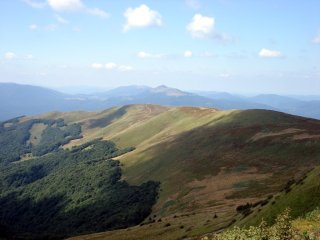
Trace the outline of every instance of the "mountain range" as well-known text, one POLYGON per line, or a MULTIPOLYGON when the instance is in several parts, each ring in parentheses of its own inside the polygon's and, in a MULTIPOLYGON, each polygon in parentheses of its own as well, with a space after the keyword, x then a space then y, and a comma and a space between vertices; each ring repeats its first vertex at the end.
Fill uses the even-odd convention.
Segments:
POLYGON ((50 89, 41 87, 8 83, 0 83, 0 120, 5 120, 24 115, 42 114, 49 111, 97 111, 112 107, 133 104, 155 104, 171 106, 215 107, 222 110, 239 109, 263 109, 280 111, 292 114, 320 119, 320 103, 319 96, 283 96, 272 94, 266 94, 249 97, 233 94, 221 92, 196 92, 192 93, 169 87, 163 85, 153 88, 145 86, 129 86, 119 87, 108 91, 91 94, 69 94, 63 93, 50 89))

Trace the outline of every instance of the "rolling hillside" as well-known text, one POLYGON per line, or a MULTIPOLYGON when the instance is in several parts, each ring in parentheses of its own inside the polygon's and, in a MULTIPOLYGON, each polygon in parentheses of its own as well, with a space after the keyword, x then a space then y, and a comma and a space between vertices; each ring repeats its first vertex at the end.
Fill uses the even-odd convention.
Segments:
MULTIPOLYGON (((239 110, 221 111, 211 108, 179 107, 166 107, 155 105, 131 105, 109 109, 101 112, 75 112, 63 113, 55 112, 37 116, 19 118, 20 124, 36 119, 38 123, 30 128, 30 141, 44 136, 44 129, 38 122, 43 121, 63 119, 68 126, 74 125, 81 126, 81 137, 76 137, 60 144, 65 149, 78 148, 97 139, 113 141, 119 149, 136 149, 114 158, 120 162, 122 173, 121 179, 132 186, 141 186, 148 181, 160 183, 159 198, 153 207, 152 212, 142 225, 125 230, 118 230, 86 237, 79 237, 79 239, 101 238, 106 239, 138 239, 146 236, 150 239, 176 239, 186 236, 196 236, 224 228, 240 221, 244 215, 235 208, 246 203, 259 203, 284 188, 289 180, 294 178, 298 179, 320 162, 320 121, 298 117, 278 112, 263 110, 239 110)), ((33 158, 32 154, 26 158, 24 153, 22 160, 33 158)), ((7 122, 3 126, 10 127, 11 123, 7 122)), ((39 160, 35 159, 25 162, 36 162, 39 160)))
POLYGON ((103 137, 114 140, 121 147, 135 146, 136 150, 118 158, 122 165, 124 179, 132 184, 139 184, 146 180, 155 180, 161 182, 160 197, 153 209, 153 213, 148 221, 153 224, 131 229, 129 233, 125 231, 119 231, 89 236, 95 239, 140 239, 147 233, 149 239, 177 239, 183 236, 196 236, 228 226, 241 219, 242 214, 236 211, 237 206, 250 202, 259 202, 282 189, 291 178, 298 178, 312 167, 319 164, 320 125, 318 121, 293 116, 277 112, 261 110, 233 111, 219 111, 208 108, 194 108, 186 107, 168 108, 157 106, 139 105, 126 107, 124 114, 122 109, 114 109, 108 115, 116 116, 113 122, 106 122, 92 128, 92 120, 77 120, 83 123, 84 139, 72 141, 71 145, 81 143, 85 138, 103 137), (170 226, 164 227, 168 222, 170 226))
MULTIPOLYGON (((147 182, 159 182, 158 198, 148 215, 130 222, 119 222, 118 227, 124 227, 144 221, 140 226, 130 228, 130 234, 125 230, 118 230, 86 237, 79 237, 79 239, 134 239, 141 238, 156 239, 177 239, 187 236, 191 237, 218 230, 242 221, 243 213, 236 210, 238 206, 248 203, 259 203, 284 188, 290 180, 300 178, 320 162, 320 121, 267 110, 238 110, 220 111, 213 108, 179 107, 167 107, 156 105, 129 105, 110 109, 100 112, 54 112, 42 115, 23 117, 2 123, 0 140, 2 141, 2 179, 12 179, 2 190, 2 204, 7 204, 9 192, 15 192, 17 199, 21 198, 20 194, 40 200, 45 196, 50 197, 56 193, 53 186, 53 192, 44 191, 45 195, 29 192, 32 186, 45 190, 39 187, 45 179, 54 179, 65 172, 47 165, 51 159, 72 169, 72 159, 81 159, 81 155, 68 155, 70 150, 83 155, 82 151, 96 141, 112 141, 122 154, 112 154, 113 161, 118 161, 121 168, 121 180, 132 186, 143 186, 147 182), (19 149, 20 155, 6 155, 12 148, 19 149), (67 161, 58 160, 61 154, 67 154, 67 161), (13 174, 14 178, 7 175, 8 167, 13 174), (38 163, 42 163, 39 169, 32 166, 38 163), (19 144, 14 138, 20 136, 19 144)), ((68 188, 64 192, 60 192, 65 200, 59 203, 68 207, 68 199, 77 199, 77 196, 70 195, 68 188)), ((98 225, 94 228, 84 225, 82 232, 102 231, 103 227, 98 225)), ((69 213, 66 218, 64 225, 71 236, 77 232, 68 224, 69 213)), ((94 191, 98 195, 92 199, 102 199, 103 195, 94 191)), ((75 181, 75 176, 70 175, 67 181, 75 181)), ((51 233, 59 232, 59 228, 52 228, 51 233)), ((7 226, 8 222, 2 220, 0 224, 7 226)), ((81 201, 69 206, 78 207, 81 201)), ((82 178, 83 185, 90 179, 82 178)), ((47 185, 56 181, 47 180, 47 185)), ((9 213, 1 216, 4 220, 9 213)), ((29 218, 23 215, 24 222, 29 218)), ((102 213, 95 212, 100 218, 102 213)))

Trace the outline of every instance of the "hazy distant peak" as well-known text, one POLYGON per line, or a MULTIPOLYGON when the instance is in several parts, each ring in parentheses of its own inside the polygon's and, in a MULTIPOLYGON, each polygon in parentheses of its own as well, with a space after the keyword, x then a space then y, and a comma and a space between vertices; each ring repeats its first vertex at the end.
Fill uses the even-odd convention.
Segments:
POLYGON ((176 97, 189 95, 189 94, 178 89, 172 88, 170 88, 165 85, 161 85, 152 89, 151 90, 152 93, 162 93, 168 96, 176 96, 176 97))

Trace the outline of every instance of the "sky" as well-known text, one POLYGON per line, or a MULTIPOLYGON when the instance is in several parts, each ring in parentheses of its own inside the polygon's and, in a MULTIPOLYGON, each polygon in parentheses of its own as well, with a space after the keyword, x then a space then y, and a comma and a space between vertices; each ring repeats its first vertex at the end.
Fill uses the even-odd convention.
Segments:
POLYGON ((106 89, 127 85, 140 85, 157 86, 163 84, 185 90, 224 91, 235 93, 268 93, 309 95, 320 94, 320 0, 312 0, 145 0, 141 1, 131 0, 0 0, 0 82, 11 82, 35 85, 67 90, 106 89))

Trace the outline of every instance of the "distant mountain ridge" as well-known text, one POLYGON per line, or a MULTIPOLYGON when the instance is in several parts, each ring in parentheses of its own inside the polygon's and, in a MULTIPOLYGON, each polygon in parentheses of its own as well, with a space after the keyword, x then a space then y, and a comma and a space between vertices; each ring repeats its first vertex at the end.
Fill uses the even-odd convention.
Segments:
POLYGON ((223 92, 200 92, 194 93, 183 91, 163 85, 154 88, 146 86, 123 86, 108 91, 91 94, 66 94, 47 88, 35 86, 10 83, 0 83, 0 121, 5 120, 23 115, 31 115, 54 111, 97 111, 112 107, 133 104, 154 104, 175 106, 214 107, 222 110, 237 109, 263 109, 280 111, 292 114, 315 118, 320 118, 320 100, 307 101, 296 98, 284 96, 269 94, 258 95, 253 97, 246 97, 223 92))

